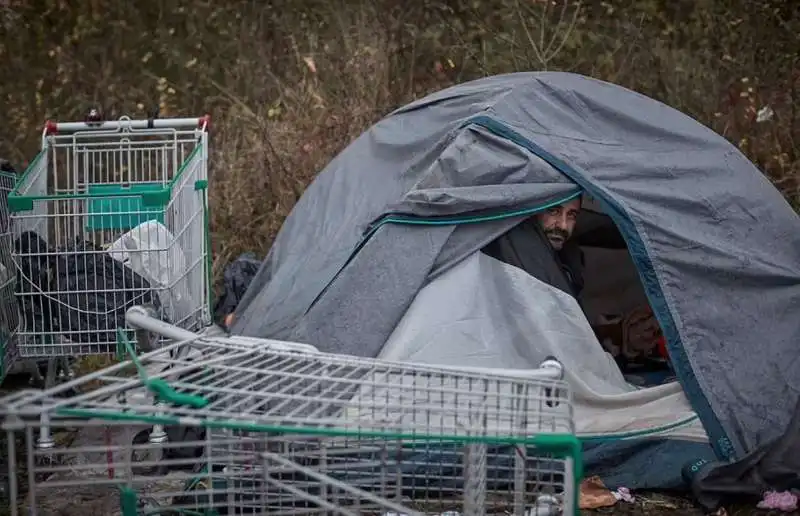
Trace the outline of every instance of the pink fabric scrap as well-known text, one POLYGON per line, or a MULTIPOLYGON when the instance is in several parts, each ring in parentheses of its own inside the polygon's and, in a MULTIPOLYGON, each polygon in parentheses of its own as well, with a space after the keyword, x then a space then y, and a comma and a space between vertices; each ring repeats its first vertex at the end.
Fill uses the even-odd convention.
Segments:
POLYGON ((783 492, 769 491, 764 494, 762 501, 757 504, 757 508, 761 509, 776 510, 780 510, 786 512, 793 511, 798 508, 798 497, 790 491, 783 492))
POLYGON ((612 491, 612 493, 616 499, 630 503, 634 502, 634 498, 631 494, 630 490, 625 487, 619 487, 616 491, 612 491))

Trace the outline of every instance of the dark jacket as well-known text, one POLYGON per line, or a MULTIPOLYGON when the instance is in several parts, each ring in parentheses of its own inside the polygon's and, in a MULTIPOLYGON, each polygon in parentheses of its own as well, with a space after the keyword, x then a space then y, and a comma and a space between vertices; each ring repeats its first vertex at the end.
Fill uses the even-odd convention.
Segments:
POLYGON ((580 298, 584 285, 584 256, 578 245, 572 240, 567 240, 560 251, 554 250, 535 219, 527 219, 484 247, 482 251, 486 254, 525 271, 542 281, 573 296, 580 303, 580 298))

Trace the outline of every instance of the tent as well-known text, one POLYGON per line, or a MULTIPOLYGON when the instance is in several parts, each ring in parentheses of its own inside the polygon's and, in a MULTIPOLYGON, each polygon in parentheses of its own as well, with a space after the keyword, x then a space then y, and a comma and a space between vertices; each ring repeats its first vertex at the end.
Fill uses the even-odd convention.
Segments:
POLYGON ((447 88, 398 109, 368 129, 325 167, 294 207, 237 308, 232 334, 309 343, 323 351, 439 364, 519 368, 536 367, 550 353, 562 360, 575 393, 577 432, 584 439, 587 473, 601 473, 607 485, 637 488, 677 488, 691 472, 713 492, 732 485, 758 493, 772 477, 785 475, 789 457, 766 459, 777 446, 794 446, 794 421, 800 385, 800 317, 800 219, 780 194, 747 158, 722 137, 687 116, 655 100, 613 84, 571 73, 531 72, 493 76, 447 88), (644 389, 631 385, 601 346, 588 322, 595 314, 627 308, 648 301, 665 336, 676 380, 644 389), (536 267, 548 268, 546 245, 521 231, 532 214, 581 195, 587 200, 574 236, 586 252, 584 307, 558 287, 555 274, 531 270, 483 251, 489 243, 505 240, 539 257, 536 267))

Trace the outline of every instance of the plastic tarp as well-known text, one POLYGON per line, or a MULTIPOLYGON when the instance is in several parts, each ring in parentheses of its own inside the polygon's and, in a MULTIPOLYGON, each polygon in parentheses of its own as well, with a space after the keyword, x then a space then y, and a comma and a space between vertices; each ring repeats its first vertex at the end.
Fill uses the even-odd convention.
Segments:
POLYGON ((481 253, 475 253, 421 289, 378 356, 383 359, 452 366, 485 367, 512 369, 535 369, 547 356, 556 356, 564 365, 566 378, 573 390, 576 431, 581 437, 598 436, 624 437, 630 435, 670 436, 708 443, 708 438, 695 413, 691 408, 679 384, 673 383, 641 390, 626 382, 613 358, 603 350, 574 298, 514 267, 481 253))

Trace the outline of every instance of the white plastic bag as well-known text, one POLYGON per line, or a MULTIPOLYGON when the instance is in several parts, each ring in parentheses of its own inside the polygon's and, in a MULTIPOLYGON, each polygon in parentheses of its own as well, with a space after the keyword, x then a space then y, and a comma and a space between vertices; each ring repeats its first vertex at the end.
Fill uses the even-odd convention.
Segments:
POLYGON ((176 323, 187 317, 193 310, 194 304, 188 288, 188 274, 186 257, 170 232, 164 225, 154 220, 144 222, 133 228, 111 244, 108 251, 111 256, 148 280, 153 289, 157 291, 164 311, 170 321, 176 323))

